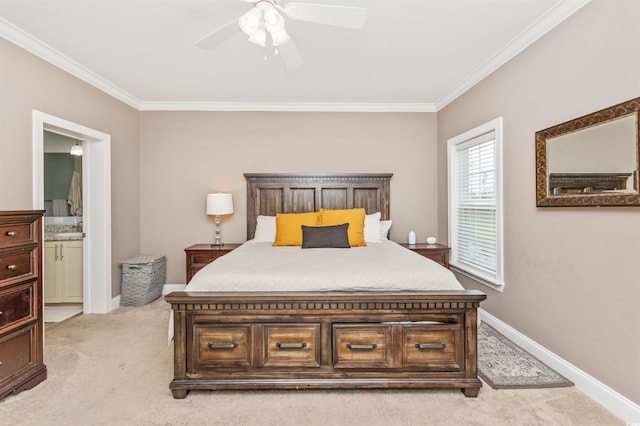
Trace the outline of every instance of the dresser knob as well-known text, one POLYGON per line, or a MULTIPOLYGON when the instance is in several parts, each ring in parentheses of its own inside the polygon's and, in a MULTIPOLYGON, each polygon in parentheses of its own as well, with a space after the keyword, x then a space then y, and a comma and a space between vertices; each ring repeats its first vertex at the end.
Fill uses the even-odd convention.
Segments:
POLYGON ((9 231, 5 234, 8 236, 15 236, 18 234, 14 231, 9 231))
POLYGON ((14 271, 17 269, 17 265, 13 264, 9 265, 8 264, 7 269, 14 271))
POLYGON ((4 314, 2 313, 4 312, 0 311, 0 315, 4 314))

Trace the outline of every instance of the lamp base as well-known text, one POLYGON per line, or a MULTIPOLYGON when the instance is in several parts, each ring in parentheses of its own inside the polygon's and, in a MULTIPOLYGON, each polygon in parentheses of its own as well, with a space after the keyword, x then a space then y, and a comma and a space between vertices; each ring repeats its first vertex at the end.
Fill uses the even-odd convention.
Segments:
POLYGON ((211 243, 211 247, 213 248, 217 247, 218 248, 222 247, 225 245, 221 242, 219 243, 211 243))

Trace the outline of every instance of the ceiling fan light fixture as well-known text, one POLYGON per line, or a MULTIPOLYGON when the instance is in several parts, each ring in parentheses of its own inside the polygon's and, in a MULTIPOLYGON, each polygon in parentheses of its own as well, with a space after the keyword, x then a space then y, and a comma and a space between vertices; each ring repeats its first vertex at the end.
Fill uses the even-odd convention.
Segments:
POLYGON ((249 41, 262 47, 266 47, 266 32, 265 27, 261 25, 249 38, 249 41))
POLYGON ((264 11, 263 15, 264 17, 264 24, 267 30, 272 34, 276 32, 283 30, 285 26, 285 22, 284 18, 281 14, 277 12, 275 8, 271 8, 264 11))
POLYGON ((262 13, 256 8, 252 8, 237 20, 242 31, 247 35, 251 37, 259 30, 262 24, 262 13))
POLYGON ((283 29, 277 32, 270 32, 272 40, 273 46, 276 47, 280 46, 290 40, 290 37, 285 29, 283 27, 283 29))

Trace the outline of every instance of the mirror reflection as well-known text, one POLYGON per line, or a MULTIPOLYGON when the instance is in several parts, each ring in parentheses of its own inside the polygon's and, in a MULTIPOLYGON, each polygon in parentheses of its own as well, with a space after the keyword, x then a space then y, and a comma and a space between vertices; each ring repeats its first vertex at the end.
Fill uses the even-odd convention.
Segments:
POLYGON ((608 192, 638 192, 637 175, 635 115, 629 115, 589 128, 553 138, 547 139, 547 149, 550 195, 608 192))
POLYGON ((543 130, 536 133, 536 192, 537 206, 598 206, 602 205, 617 206, 640 205, 640 187, 639 183, 640 153, 640 97, 543 130))

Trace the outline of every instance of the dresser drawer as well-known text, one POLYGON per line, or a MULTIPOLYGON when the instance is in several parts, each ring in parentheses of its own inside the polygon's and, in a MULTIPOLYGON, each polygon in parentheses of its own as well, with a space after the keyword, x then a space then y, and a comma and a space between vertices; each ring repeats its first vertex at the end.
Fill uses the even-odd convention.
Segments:
POLYGON ((4 333, 10 330, 20 326, 36 318, 36 307, 37 299, 35 295, 37 294, 37 280, 32 282, 8 289, 0 292, 0 333, 4 333))
POLYGON ((37 351, 35 344, 37 331, 37 324, 33 324, 32 326, 7 335, 0 339, 0 388, 2 384, 1 380, 16 374, 36 363, 37 351))
POLYGON ((462 368, 463 362, 463 349, 461 329, 459 324, 444 324, 440 325, 411 325, 403 326, 403 367, 407 368, 418 367, 422 369, 439 370, 458 370, 462 368))
POLYGON ((268 324, 263 326, 263 344, 264 350, 263 365, 271 367, 320 367, 320 324, 268 324))
POLYGON ((247 367, 253 365, 252 346, 253 338, 252 325, 230 325, 195 325, 194 330, 195 360, 196 366, 223 367, 247 367))
POLYGON ((418 250, 415 251, 418 252, 418 253, 442 265, 443 266, 448 267, 448 255, 444 253, 440 253, 426 252, 425 251, 421 252, 418 250))
POLYGON ((333 351, 334 367, 339 368, 391 368, 393 364, 392 339, 392 326, 388 325, 383 325, 333 324, 333 351))
POLYGON ((0 286, 12 280, 25 278, 24 279, 36 276, 36 272, 34 269, 34 261, 36 254, 36 248, 29 250, 24 250, 6 253, 0 255, 0 286))
POLYGON ((16 223, 14 224, 4 224, 0 225, 0 247, 15 246, 32 243, 36 243, 34 237, 31 223, 16 223))
POLYGON ((191 255, 191 263, 194 264, 205 265, 226 254, 225 252, 211 252, 213 253, 195 254, 191 255))

